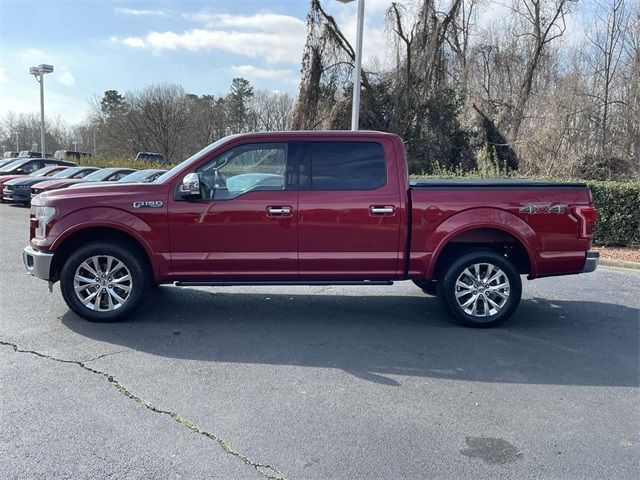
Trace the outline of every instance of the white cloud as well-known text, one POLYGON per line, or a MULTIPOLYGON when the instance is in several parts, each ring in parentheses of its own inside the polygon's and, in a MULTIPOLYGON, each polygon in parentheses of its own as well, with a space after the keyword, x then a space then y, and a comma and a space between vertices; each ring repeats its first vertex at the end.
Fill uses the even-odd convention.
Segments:
POLYGON ((181 32, 168 31, 162 32, 151 31, 144 36, 129 37, 120 41, 125 45, 137 48, 146 48, 158 52, 169 50, 186 50, 190 51, 209 50, 218 50, 254 58, 263 58, 270 63, 299 63, 301 59, 306 29, 303 21, 294 17, 265 13, 248 16, 221 15, 201 13, 203 14, 190 14, 190 18, 211 26, 211 28, 196 28, 181 32))
POLYGON ((0 83, 4 83, 9 81, 9 79, 6 73, 6 69, 2 67, 0 67, 0 83))
POLYGON ((228 68, 225 70, 235 75, 242 76, 251 79, 255 79, 278 80, 297 84, 299 80, 299 73, 292 69, 261 68, 248 64, 246 65, 236 65, 228 68))
POLYGON ((70 72, 66 71, 60 73, 55 77, 58 82, 65 86, 69 87, 74 86, 76 82, 74 77, 70 72))
POLYGON ((114 13, 132 16, 167 16, 166 12, 162 10, 138 9, 129 8, 123 7, 118 7, 114 8, 114 13))
POLYGON ((128 37, 124 39, 123 38, 122 43, 130 47, 139 48, 143 48, 147 46, 145 42, 142 38, 138 37, 128 37))
POLYGON ((252 58, 263 57, 269 62, 300 62, 304 38, 293 37, 289 32, 275 33, 253 32, 221 31, 198 29, 193 29, 180 33, 170 31, 162 32, 150 32, 144 38, 138 37, 129 37, 122 42, 127 46, 148 48, 158 51, 184 49, 192 51, 205 50, 220 50, 247 56, 252 58))
POLYGON ((305 29, 305 23, 301 20, 295 17, 285 15, 269 13, 260 13, 252 15, 242 15, 220 14, 201 12, 199 13, 188 13, 183 15, 184 18, 201 23, 208 28, 217 29, 231 28, 245 30, 276 31, 290 29, 305 29))

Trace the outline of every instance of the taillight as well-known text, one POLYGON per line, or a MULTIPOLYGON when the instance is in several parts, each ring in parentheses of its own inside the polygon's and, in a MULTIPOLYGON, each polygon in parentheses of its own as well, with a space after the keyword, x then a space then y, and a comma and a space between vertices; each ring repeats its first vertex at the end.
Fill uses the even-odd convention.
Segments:
POLYGON ((576 206, 572 209, 580 222, 580 238, 588 239, 592 238, 594 233, 598 215, 596 207, 590 206, 576 206))

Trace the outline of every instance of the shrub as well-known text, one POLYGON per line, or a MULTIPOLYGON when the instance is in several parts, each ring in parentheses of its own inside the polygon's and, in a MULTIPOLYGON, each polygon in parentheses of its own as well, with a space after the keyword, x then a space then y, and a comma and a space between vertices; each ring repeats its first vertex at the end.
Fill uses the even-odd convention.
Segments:
POLYGON ((605 245, 616 245, 640 247, 640 184, 635 183, 608 181, 587 181, 592 193, 599 216, 596 230, 595 243, 605 245))

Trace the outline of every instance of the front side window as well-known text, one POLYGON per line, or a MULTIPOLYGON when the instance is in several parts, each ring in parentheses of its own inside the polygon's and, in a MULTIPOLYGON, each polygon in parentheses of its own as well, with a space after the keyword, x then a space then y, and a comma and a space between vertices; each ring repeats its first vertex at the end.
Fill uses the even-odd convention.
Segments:
POLYGON ((260 190, 285 190, 287 183, 287 143, 262 143, 243 145, 230 149, 197 170, 199 175, 203 198, 219 200, 231 199, 251 191, 260 190))
POLYGON ((307 183, 306 188, 314 190, 372 190, 383 186, 386 182, 386 164, 382 144, 375 142, 311 142, 310 149, 307 159, 310 155, 310 170, 308 160, 304 163, 303 167, 306 171, 304 176, 307 183))

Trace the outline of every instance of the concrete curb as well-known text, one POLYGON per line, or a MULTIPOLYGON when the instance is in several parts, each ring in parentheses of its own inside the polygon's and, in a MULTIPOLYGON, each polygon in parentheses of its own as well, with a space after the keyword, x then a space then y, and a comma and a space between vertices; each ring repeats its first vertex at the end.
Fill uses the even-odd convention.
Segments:
POLYGON ((600 255, 599 264, 600 266, 629 269, 636 270, 640 270, 640 262, 635 262, 605 258, 600 255))

